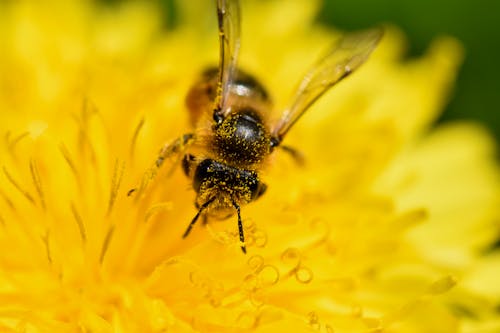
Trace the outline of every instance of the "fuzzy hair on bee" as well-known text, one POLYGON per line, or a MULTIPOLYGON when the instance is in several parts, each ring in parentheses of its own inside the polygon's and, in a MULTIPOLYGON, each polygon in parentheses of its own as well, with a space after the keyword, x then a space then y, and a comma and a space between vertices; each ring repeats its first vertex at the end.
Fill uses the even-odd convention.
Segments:
POLYGON ((216 0, 219 38, 219 67, 209 67, 201 73, 186 95, 186 103, 192 130, 162 147, 154 165, 157 170, 171 156, 180 156, 183 171, 192 182, 193 189, 196 193, 195 206, 198 210, 182 236, 187 237, 201 216, 205 222, 214 219, 225 219, 237 215, 239 240, 241 249, 246 254, 246 248, 241 207, 259 199, 266 192, 267 186, 261 178, 261 171, 271 157, 278 149, 288 153, 300 163, 301 155, 295 148, 282 144, 288 132, 308 109, 329 89, 350 75, 366 61, 381 39, 384 32, 378 28, 347 34, 336 41, 324 55, 317 60, 301 81, 288 107, 280 112, 277 120, 271 123, 269 116, 273 108, 269 93, 257 79, 239 68, 237 62, 240 45, 240 5, 238 0, 216 0))

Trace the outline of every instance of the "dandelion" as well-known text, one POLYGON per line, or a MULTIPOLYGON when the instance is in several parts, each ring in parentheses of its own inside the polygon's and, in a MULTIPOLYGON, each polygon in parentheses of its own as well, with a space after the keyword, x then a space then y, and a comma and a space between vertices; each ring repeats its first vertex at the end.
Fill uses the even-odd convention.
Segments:
MULTIPOLYGON (((234 220, 197 225, 187 239, 181 237, 195 211, 190 183, 175 166, 176 160, 167 161, 142 197, 126 195, 141 180, 162 144, 186 132, 189 122, 183 100, 194 78, 204 67, 217 62, 217 38, 214 22, 200 22, 192 2, 181 3, 180 25, 171 31, 163 30, 161 10, 151 3, 127 2, 110 8, 86 1, 42 2, 14 1, 0 3, 0 39, 4 45, 0 57, 1 161, 0 197, 0 331, 11 332, 314 332, 494 332, 500 330, 498 282, 500 259, 493 245, 498 235, 499 172, 493 157, 494 143, 478 125, 463 123, 431 127, 447 100, 462 54, 461 46, 451 38, 437 39, 422 58, 402 61, 404 38, 391 27, 368 63, 315 105, 287 137, 287 143, 305 154, 306 165, 300 168, 285 154, 277 154, 263 174, 270 188, 260 200, 242 208, 249 254, 241 254, 234 220)), ((319 3, 304 1, 249 1, 244 7, 241 66, 259 77, 272 93, 277 111, 287 102, 295 81, 337 34, 312 22, 319 3)))

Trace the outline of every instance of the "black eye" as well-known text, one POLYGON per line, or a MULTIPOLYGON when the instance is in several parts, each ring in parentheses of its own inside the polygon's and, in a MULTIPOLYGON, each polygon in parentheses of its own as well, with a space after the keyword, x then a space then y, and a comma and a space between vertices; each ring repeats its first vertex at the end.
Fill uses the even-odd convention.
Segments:
POLYGON ((267 189, 267 185, 266 184, 259 181, 257 181, 254 186, 253 185, 251 189, 252 195, 252 200, 256 200, 257 199, 265 193, 267 189))
POLYGON ((196 192, 198 192, 200 188, 202 182, 208 178, 214 171, 214 161, 210 159, 205 159, 200 163, 196 169, 193 179, 193 187, 196 192))

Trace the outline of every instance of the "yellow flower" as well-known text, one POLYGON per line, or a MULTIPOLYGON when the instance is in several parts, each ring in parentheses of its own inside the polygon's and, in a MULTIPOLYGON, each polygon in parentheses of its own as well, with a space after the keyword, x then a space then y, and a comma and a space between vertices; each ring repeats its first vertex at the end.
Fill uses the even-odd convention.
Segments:
MULTIPOLYGON (((311 332, 497 332, 500 328, 498 317, 500 257, 491 247, 498 235, 499 174, 493 158, 494 145, 484 130, 475 124, 452 124, 430 128, 446 101, 463 53, 458 42, 448 38, 437 40, 421 58, 403 61, 404 37, 392 27, 368 63, 314 106, 287 137, 287 143, 303 151, 307 162, 301 169, 285 154, 278 154, 263 172, 270 189, 260 200, 242 208, 249 253, 243 256, 238 246, 236 219, 197 225, 187 239, 180 238, 195 211, 190 181, 169 160, 142 197, 127 195, 155 159, 159 147, 190 130, 183 99, 199 70, 217 61, 216 20, 191 2, 183 1, 180 26, 170 31, 163 30, 160 9, 150 3, 129 2, 109 8, 89 1, 0 2, 0 115, 2 131, 0 193, 0 332, 311 332)), ((302 73, 338 33, 312 23, 317 1, 291 1, 250 1, 244 3, 241 66, 260 77, 273 95, 277 111, 283 108, 302 73)))

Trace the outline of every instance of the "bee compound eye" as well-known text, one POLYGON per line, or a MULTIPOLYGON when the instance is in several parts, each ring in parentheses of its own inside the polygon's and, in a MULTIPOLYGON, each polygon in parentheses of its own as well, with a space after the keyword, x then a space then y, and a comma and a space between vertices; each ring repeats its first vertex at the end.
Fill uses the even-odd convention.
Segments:
POLYGON ((197 192, 199 192, 202 183, 213 173, 213 169, 214 161, 210 159, 205 159, 197 166, 193 179, 193 189, 197 192))
POLYGON ((257 181, 255 185, 251 190, 252 190, 252 199, 255 200, 262 196, 266 191, 267 190, 267 186, 266 184, 259 181, 257 181))

